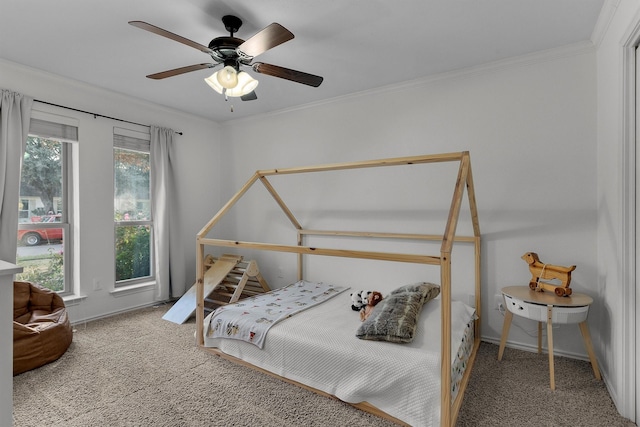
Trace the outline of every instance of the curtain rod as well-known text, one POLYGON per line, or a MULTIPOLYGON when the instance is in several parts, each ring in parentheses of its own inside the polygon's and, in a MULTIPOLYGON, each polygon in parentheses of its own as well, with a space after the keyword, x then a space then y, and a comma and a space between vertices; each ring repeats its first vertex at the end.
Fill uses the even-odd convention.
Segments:
MULTIPOLYGON (((92 115, 95 117, 100 117, 122 122, 133 124, 150 128, 151 126, 130 121, 100 114, 78 109, 57 104, 39 100, 35 99, 34 101, 44 104, 54 106, 87 114, 92 115)), ((183 135, 183 132, 175 131, 176 134, 183 135)))

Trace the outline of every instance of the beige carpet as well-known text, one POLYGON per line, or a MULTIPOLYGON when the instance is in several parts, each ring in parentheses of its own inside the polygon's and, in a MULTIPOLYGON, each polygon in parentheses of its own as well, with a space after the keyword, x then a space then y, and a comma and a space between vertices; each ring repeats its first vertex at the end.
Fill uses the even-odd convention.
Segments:
MULTIPOLYGON (((339 401, 321 396, 211 355, 194 346, 194 322, 178 325, 160 319, 168 307, 160 306, 76 326, 75 340, 65 355, 56 362, 14 378, 14 427, 42 426, 99 427, 124 426, 369 426, 392 426, 389 422, 357 410, 339 401)), ((459 426, 622 426, 633 425, 618 415, 602 383, 594 380, 588 362, 556 357, 556 392, 549 391, 546 357, 507 348, 502 362, 496 362, 497 349, 495 345, 482 343, 458 422, 459 426)))

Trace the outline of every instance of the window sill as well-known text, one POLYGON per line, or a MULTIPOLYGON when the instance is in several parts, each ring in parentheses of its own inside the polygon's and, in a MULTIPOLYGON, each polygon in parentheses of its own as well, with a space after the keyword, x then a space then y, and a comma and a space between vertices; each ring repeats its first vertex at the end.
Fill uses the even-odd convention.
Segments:
POLYGON ((72 295, 67 295, 62 297, 66 307, 74 306, 79 305, 82 301, 86 299, 88 297, 85 295, 78 295, 70 294, 72 295))
POLYGON ((119 297, 126 296, 138 293, 151 291, 155 289, 156 285, 155 281, 151 282, 143 283, 138 284, 118 287, 111 291, 110 290, 110 294, 115 297, 119 297))

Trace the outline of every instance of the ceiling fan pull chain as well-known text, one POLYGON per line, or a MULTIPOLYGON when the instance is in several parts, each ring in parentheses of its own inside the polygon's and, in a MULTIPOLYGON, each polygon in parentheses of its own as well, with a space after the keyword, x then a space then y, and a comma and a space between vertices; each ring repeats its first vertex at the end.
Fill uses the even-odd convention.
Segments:
MULTIPOLYGON (((227 90, 226 88, 223 88, 222 94, 224 95, 225 101, 226 102, 228 101, 227 90)), ((229 110, 233 113, 234 112, 234 108, 232 103, 229 110)))

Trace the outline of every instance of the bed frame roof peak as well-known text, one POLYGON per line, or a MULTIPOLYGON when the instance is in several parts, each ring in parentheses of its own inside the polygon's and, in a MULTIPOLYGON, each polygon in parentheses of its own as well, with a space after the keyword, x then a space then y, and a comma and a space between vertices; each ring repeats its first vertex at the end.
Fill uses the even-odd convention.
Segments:
MULTIPOLYGON (((253 185, 256 181, 260 180, 291 222, 295 229, 299 231, 303 230, 302 226, 271 184, 267 177, 271 176, 367 168, 396 166, 445 162, 460 162, 459 169, 446 227, 442 236, 441 252, 447 254, 451 252, 462 202, 464 190, 466 186, 474 236, 479 238, 480 232, 475 197, 475 193, 471 171, 470 156, 468 151, 448 153, 402 157, 354 162, 335 163, 302 167, 257 170, 245 184, 218 212, 200 231, 197 235, 197 240, 206 239, 207 235, 218 222, 253 185)), ((284 250, 283 245, 266 245, 263 249, 290 252, 304 253, 300 250, 284 250)), ((209 239, 209 243, 221 243, 221 241, 209 239)), ((235 246, 243 246, 242 242, 236 242, 235 246)), ((340 257, 345 254, 335 254, 340 257)), ((386 233, 377 233, 381 235, 386 233)))

